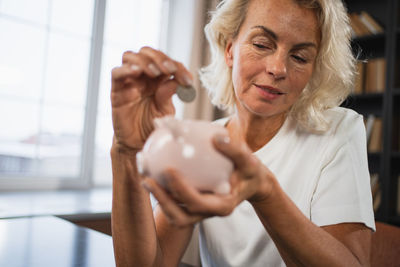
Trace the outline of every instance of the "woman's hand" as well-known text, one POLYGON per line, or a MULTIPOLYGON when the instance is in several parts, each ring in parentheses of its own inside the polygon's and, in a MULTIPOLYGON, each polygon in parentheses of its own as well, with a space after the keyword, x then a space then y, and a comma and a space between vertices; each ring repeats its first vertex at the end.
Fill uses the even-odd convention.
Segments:
POLYGON ((186 86, 192 84, 192 77, 189 71, 180 63, 171 59, 160 51, 147 47, 143 47, 137 54, 129 51, 123 54, 122 65, 113 69, 112 74, 112 88, 111 92, 112 114, 114 133, 114 143, 125 149, 137 151, 141 149, 146 139, 153 129, 153 119, 165 115, 174 114, 175 110, 172 101, 172 96, 175 92, 178 84, 186 86))
POLYGON ((154 195, 164 213, 171 223, 179 227, 184 227, 195 223, 209 217, 216 216, 227 216, 244 200, 248 200, 253 203, 263 202, 267 201, 273 192, 273 188, 277 183, 274 176, 251 152, 245 143, 239 144, 233 144, 228 137, 222 136, 217 136, 214 140, 214 145, 220 152, 233 161, 235 168, 230 179, 231 185, 231 192, 225 195, 200 192, 186 182, 178 171, 171 169, 166 172, 164 177, 167 182, 168 192, 161 187, 155 180, 147 178, 143 183, 143 186, 154 195))

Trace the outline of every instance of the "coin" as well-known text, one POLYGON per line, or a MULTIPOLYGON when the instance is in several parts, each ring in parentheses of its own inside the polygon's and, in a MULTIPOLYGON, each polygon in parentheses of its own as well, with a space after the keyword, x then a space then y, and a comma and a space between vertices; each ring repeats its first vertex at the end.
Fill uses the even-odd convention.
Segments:
POLYGON ((194 87, 192 86, 179 86, 176 92, 180 100, 181 100, 184 102, 191 102, 195 99, 196 95, 196 91, 194 87))

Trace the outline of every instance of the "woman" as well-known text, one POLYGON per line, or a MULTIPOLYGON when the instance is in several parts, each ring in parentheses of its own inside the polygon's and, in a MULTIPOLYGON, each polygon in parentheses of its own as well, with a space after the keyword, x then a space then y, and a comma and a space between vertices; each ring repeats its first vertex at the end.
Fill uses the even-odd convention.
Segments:
POLYGON ((228 129, 229 136, 215 136, 214 142, 215 148, 234 162, 235 169, 231 178, 232 189, 229 195, 204 194, 187 185, 176 170, 170 170, 165 174, 170 190, 168 194, 153 180, 139 176, 136 169, 135 158, 152 129, 152 118, 174 113, 171 97, 179 85, 191 85, 191 75, 182 65, 160 52, 147 47, 137 53, 127 52, 123 55, 123 64, 113 70, 112 94, 113 120, 115 134, 111 153, 113 165, 113 201, 112 224, 116 260, 119 266, 176 266, 184 253, 196 222, 200 227, 200 253, 203 266, 354 266, 369 265, 371 235, 374 225, 365 143, 365 134, 361 116, 352 111, 337 107, 348 95, 354 73, 354 61, 349 44, 350 31, 345 10, 341 1, 313 0, 227 0, 221 2, 206 29, 213 54, 213 61, 202 73, 202 81, 211 92, 214 103, 235 110, 231 117, 218 121, 228 129), (159 201, 153 215, 148 192, 152 193, 159 201))

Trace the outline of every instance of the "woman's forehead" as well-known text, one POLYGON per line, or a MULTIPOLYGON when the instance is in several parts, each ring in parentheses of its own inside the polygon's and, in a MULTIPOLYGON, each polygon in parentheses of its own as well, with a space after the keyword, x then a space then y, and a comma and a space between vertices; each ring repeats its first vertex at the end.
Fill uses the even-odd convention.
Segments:
POLYGON ((266 27, 274 32, 278 35, 293 35, 293 34, 299 38, 307 40, 314 39, 317 41, 319 31, 317 17, 313 10, 301 7, 293 0, 252 0, 249 4, 245 20, 242 26, 243 26, 247 29, 253 28, 256 26, 262 26, 266 27))

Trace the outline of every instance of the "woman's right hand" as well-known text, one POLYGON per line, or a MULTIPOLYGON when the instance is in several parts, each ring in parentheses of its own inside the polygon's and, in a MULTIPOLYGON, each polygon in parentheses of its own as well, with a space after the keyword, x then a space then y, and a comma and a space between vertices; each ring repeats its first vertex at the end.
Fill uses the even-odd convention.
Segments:
POLYGON ((172 96, 175 92, 179 84, 186 86, 192 84, 192 77, 189 71, 180 63, 171 59, 160 51, 148 47, 144 47, 137 53, 129 51, 123 54, 122 65, 113 69, 112 74, 112 88, 111 92, 112 114, 114 133, 114 145, 118 145, 121 148, 136 151, 140 150, 149 135, 153 129, 153 118, 174 114, 175 109, 172 103, 172 96))

